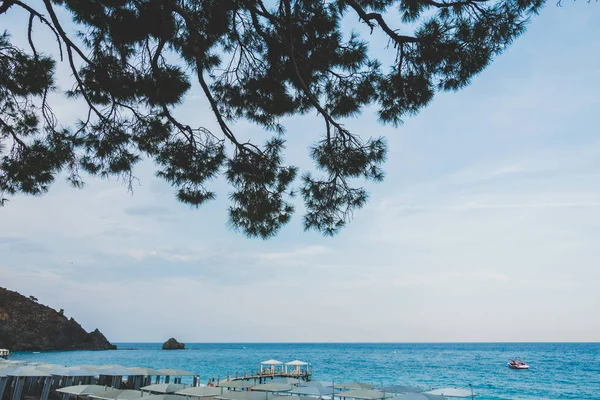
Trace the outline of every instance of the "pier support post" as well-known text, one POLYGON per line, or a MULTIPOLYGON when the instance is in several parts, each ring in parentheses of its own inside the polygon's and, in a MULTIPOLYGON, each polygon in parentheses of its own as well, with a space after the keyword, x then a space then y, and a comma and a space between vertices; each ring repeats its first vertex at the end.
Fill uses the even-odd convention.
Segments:
POLYGON ((0 377, 0 399, 4 398, 3 397, 3 394, 5 389, 8 378, 9 377, 0 377))
POLYGON ((41 396, 40 400, 48 400, 48 398, 52 384, 53 381, 51 377, 47 377, 45 380, 44 385, 41 396))
POLYGON ((12 399, 15 400, 19 400, 21 399, 22 391, 24 383, 24 378, 22 379, 18 377, 16 377, 15 387, 14 390, 12 399))

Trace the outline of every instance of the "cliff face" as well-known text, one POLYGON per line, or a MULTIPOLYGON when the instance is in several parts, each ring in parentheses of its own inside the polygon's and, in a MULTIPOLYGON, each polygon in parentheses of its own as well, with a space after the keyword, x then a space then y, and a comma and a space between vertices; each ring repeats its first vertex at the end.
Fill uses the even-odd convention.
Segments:
POLYGON ((76 350, 102 350, 117 349, 114 345, 110 344, 103 334, 97 329, 89 333, 84 330, 73 318, 69 319, 52 308, 37 303, 36 299, 26 297, 16 292, 0 288, 0 348, 6 348, 12 351, 76 350))

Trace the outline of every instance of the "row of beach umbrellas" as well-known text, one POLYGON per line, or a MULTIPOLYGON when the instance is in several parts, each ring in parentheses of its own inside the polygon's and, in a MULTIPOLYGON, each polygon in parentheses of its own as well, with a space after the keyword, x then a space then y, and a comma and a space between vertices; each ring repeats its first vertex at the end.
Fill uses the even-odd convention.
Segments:
MULTIPOLYGON (((81 385, 65 387, 56 391, 75 396, 87 396, 101 400, 130 400, 141 397, 145 400, 181 400, 181 396, 194 397, 212 397, 222 400, 268 400, 274 396, 272 393, 284 393, 284 400, 306 400, 321 397, 331 398, 332 396, 352 399, 369 400, 377 400, 393 397, 397 400, 433 400, 448 397, 470 397, 473 393, 467 389, 447 388, 425 392, 417 387, 396 385, 379 388, 371 384, 358 382, 349 382, 335 383, 323 381, 302 382, 294 378, 278 378, 270 383, 258 384, 253 380, 229 379, 217 382, 217 387, 207 386, 187 387, 183 384, 175 383, 165 383, 146 386, 138 390, 121 390, 99 385, 81 385), (246 389, 241 391, 234 389, 246 389)), ((27 377, 40 377, 61 376, 65 377, 106 376, 193 376, 193 373, 176 369, 155 369, 136 367, 130 368, 115 364, 97 366, 93 365, 81 365, 69 367, 39 362, 25 362, 0 360, 0 376, 27 377)))
POLYGON ((396 400, 441 400, 447 397, 470 397, 472 393, 464 389, 445 388, 423 393, 420 388, 398 385, 388 387, 383 390, 374 388, 373 385, 363 384, 363 388, 357 388, 356 383, 346 383, 339 386, 351 389, 344 391, 333 391, 339 385, 327 384, 317 384, 308 381, 313 385, 296 387, 289 384, 276 382, 251 386, 251 390, 230 390, 224 386, 218 387, 207 386, 187 387, 183 384, 164 383, 145 386, 138 390, 118 390, 98 385, 84 385, 74 386, 58 389, 58 392, 75 396, 88 396, 93 399, 104 400, 133 400, 143 397, 143 400, 181 400, 182 396, 198 398, 214 398, 220 400, 312 400, 316 397, 337 397, 364 400, 378 400, 392 397, 396 400), (273 393, 282 393, 277 395, 273 393))
POLYGON ((67 367, 60 365, 37 362, 23 362, 11 360, 3 360, 0 364, 0 375, 36 377, 51 376, 76 377, 97 376, 101 375, 106 376, 175 376, 179 377, 186 376, 194 376, 195 374, 187 371, 175 369, 156 369, 137 367, 130 368, 115 364, 97 366, 93 365, 80 365, 67 367))

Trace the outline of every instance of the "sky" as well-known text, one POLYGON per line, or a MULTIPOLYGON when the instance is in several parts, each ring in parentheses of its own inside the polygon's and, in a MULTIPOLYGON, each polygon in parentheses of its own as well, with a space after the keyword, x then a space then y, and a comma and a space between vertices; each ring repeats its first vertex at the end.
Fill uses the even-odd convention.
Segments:
MULTIPOLYGON (((118 181, 87 178, 87 188, 75 191, 60 179, 44 197, 15 196, 0 212, 0 286, 28 294, 76 319, 88 331, 97 327, 113 342, 161 342, 172 336, 183 342, 395 342, 600 341, 600 267, 600 111, 600 5, 577 0, 557 8, 552 1, 532 20, 527 32, 463 91, 438 95, 429 107, 397 128, 380 124, 373 108, 351 121, 353 132, 388 137, 389 151, 384 182, 368 185, 370 202, 340 234, 332 238, 302 230, 302 206, 277 237, 267 241, 247 238, 227 227, 228 188, 222 180, 213 182, 218 199, 195 210, 176 201, 171 186, 154 176, 152 163, 141 163, 134 171, 140 180, 132 194, 118 181)), ((316 114, 285 119, 289 161, 305 168, 310 167, 307 148, 324 127, 316 114)), ((177 114, 194 124, 218 129, 207 103, 194 88, 177 114)), ((56 111, 61 121, 79 117, 81 106, 57 98, 56 111)), ((1 16, 0 26, 6 26, 20 44, 27 40, 22 20, 1 16)), ((266 137, 257 126, 239 121, 235 131, 261 141, 266 137)), ((374 34, 371 47, 383 53, 386 41, 374 34)), ((59 66, 61 89, 69 86, 65 65, 59 66)), ((52 41, 40 26, 34 33, 51 47, 52 41)))

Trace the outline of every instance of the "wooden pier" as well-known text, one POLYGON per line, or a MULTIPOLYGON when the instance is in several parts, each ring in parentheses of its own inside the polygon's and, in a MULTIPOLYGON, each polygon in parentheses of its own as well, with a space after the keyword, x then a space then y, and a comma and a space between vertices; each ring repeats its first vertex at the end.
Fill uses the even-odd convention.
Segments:
MULTIPOLYGON (((252 372, 248 375, 245 371, 241 374, 237 373, 233 376, 228 376, 224 382, 229 381, 253 380, 260 384, 264 383, 275 378, 294 378, 300 380, 306 381, 310 381, 313 372, 308 370, 301 373, 297 373, 281 371, 272 373, 269 371, 260 371, 252 372)), ((222 383, 219 379, 213 383, 222 383)))
POLYGON ((247 374, 245 371, 241 374, 237 373, 233 375, 228 374, 226 380, 221 383, 220 376, 215 382, 214 378, 208 383, 211 384, 223 385, 225 382, 245 380, 254 380, 256 383, 261 384, 276 378, 292 378, 309 382, 312 376, 312 371, 309 367, 309 363, 297 360, 291 362, 285 363, 275 360, 269 360, 261 363, 260 370, 247 374))

